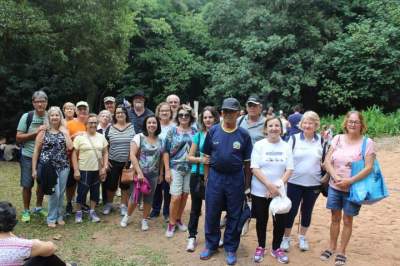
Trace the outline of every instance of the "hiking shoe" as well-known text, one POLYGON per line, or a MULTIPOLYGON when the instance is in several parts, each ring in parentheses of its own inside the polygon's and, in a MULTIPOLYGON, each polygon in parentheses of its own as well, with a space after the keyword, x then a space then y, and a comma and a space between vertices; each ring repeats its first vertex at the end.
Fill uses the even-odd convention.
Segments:
POLYGON ((43 217, 47 217, 48 215, 48 213, 44 208, 40 207, 36 207, 33 209, 33 213, 38 214, 43 217))
POLYGON ((237 261, 236 253, 234 252, 226 252, 225 257, 225 258, 227 265, 235 265, 237 261))
POLYGON ((187 244, 186 251, 190 252, 194 252, 196 247, 196 238, 194 237, 190 237, 189 239, 188 237, 188 242, 187 244))
POLYGON ((271 255, 275 258, 276 258, 279 263, 286 264, 289 262, 289 258, 288 257, 285 253, 283 249, 279 248, 275 250, 271 250, 271 255))
POLYGON ((141 230, 143 231, 147 231, 149 228, 148 220, 146 219, 142 219, 141 224, 141 230))
POLYGON ((215 254, 216 252, 216 250, 213 250, 206 248, 202 250, 200 254, 200 259, 203 260, 207 260, 211 258, 211 256, 215 254))
POLYGON ((160 216, 160 213, 153 210, 152 210, 149 216, 151 219, 155 218, 160 216))
POLYGON ((299 249, 302 251, 308 251, 309 249, 309 245, 307 239, 306 240, 305 236, 301 235, 299 235, 299 249))
POLYGON ((167 229, 165 234, 167 238, 169 238, 173 237, 175 229, 175 225, 173 225, 169 223, 168 224, 167 229))
POLYGON ((183 224, 181 220, 177 220, 176 224, 178 228, 178 230, 182 232, 186 232, 188 228, 187 227, 185 224, 183 224))
POLYGON ((287 237, 283 236, 282 241, 280 247, 282 249, 287 252, 288 251, 289 251, 291 239, 290 235, 289 237, 287 237))
POLYGON ((164 216, 164 221, 165 223, 169 223, 169 216, 164 216))
POLYGON ((128 209, 126 205, 125 204, 121 204, 120 207, 120 215, 123 216, 127 215, 127 209, 128 209))
POLYGON ((264 258, 265 248, 259 247, 257 247, 254 255, 254 262, 258 263, 262 262, 264 258))
POLYGON ((129 225, 130 220, 130 216, 127 215, 123 215, 125 216, 121 219, 120 226, 123 227, 127 227, 128 223, 129 225))
POLYGON ((100 222, 100 219, 94 210, 90 210, 90 218, 91 222, 96 223, 100 222))
POLYGON ((106 203, 104 206, 103 210, 103 214, 106 215, 110 214, 112 210, 112 204, 110 203, 106 203))
POLYGON ((66 206, 66 208, 65 215, 68 216, 72 215, 73 211, 73 207, 71 202, 68 202, 66 206))
POLYGON ((82 211, 77 211, 75 215, 75 223, 82 223, 83 215, 82 211))
POLYGON ((30 221, 31 217, 30 216, 30 212, 29 210, 25 210, 22 212, 21 221, 25 223, 31 222, 30 221))

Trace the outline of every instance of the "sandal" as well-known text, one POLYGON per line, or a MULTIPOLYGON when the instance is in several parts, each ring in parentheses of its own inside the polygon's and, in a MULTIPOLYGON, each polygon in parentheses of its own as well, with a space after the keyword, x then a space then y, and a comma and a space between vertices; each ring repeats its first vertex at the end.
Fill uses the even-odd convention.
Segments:
POLYGON ((329 250, 326 250, 322 252, 320 256, 320 258, 322 261, 326 261, 330 259, 329 258, 333 255, 333 252, 329 250))
POLYGON ((337 266, 341 266, 346 264, 347 257, 346 256, 341 254, 337 254, 335 260, 335 265, 337 266))

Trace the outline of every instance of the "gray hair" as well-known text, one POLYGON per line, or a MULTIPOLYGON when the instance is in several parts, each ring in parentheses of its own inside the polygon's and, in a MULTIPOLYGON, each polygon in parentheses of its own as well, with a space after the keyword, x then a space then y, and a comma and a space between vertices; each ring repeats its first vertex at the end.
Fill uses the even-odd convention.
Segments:
POLYGON ((311 120, 314 124, 315 122, 315 130, 317 131, 319 129, 320 125, 320 118, 318 114, 316 112, 312 111, 308 111, 303 114, 303 115, 300 122, 299 123, 299 128, 302 129, 302 123, 307 119, 311 120))
POLYGON ((110 112, 107 110, 103 110, 99 112, 98 117, 98 119, 101 115, 105 114, 108 118, 110 121, 111 123, 112 119, 112 115, 111 112, 110 112))
POLYGON ((50 117, 51 113, 58 113, 60 117, 60 121, 59 128, 63 127, 66 128, 66 123, 63 114, 61 110, 58 106, 51 106, 46 113, 46 115, 44 121, 44 125, 46 125, 49 129, 50 127, 50 117))
POLYGON ((48 100, 48 96, 47 95, 44 91, 40 90, 39 91, 35 91, 32 96, 32 101, 38 98, 42 98, 48 100))

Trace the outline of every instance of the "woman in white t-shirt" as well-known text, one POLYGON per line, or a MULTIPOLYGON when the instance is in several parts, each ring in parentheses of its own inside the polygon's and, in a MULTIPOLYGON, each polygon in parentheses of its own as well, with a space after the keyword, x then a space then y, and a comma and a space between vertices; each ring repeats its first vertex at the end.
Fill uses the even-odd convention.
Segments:
MULTIPOLYGON (((256 219, 256 228, 258 243, 254 257, 254 262, 261 262, 264 257, 266 237, 266 232, 269 212, 269 208, 272 198, 279 195, 278 185, 275 185, 278 180, 282 180, 285 185, 293 169, 293 161, 291 147, 281 139, 282 131, 282 124, 279 118, 270 118, 265 121, 264 131, 267 137, 255 143, 253 149, 251 157, 251 166, 253 174, 251 185, 252 207, 252 214, 256 219)), ((273 221, 273 237, 271 255, 277 259, 281 263, 288 263, 288 258, 284 251, 280 247, 284 231, 286 218, 287 214, 276 214, 273 221)))
POLYGON ((320 127, 320 119, 317 113, 310 111, 306 111, 303 115, 299 125, 301 132, 291 136, 288 143, 293 152, 294 166, 294 170, 288 181, 287 192, 287 196, 292 200, 292 207, 288 215, 286 223, 285 234, 281 244, 281 248, 288 252, 291 240, 290 236, 292 227, 299 208, 301 205, 301 224, 300 233, 298 237, 298 243, 301 251, 305 251, 309 250, 309 244, 305 237, 307 230, 310 225, 313 208, 320 192, 321 176, 321 159, 323 150, 321 136, 316 134, 316 130, 320 127))

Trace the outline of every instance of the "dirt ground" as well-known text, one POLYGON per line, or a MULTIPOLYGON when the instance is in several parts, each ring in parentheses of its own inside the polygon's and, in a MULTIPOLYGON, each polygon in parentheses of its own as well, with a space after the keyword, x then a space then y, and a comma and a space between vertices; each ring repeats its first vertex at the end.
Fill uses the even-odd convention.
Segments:
MULTIPOLYGON (((378 139, 378 159, 381 165, 390 194, 388 198, 374 205, 362 207, 359 216, 354 219, 353 234, 347 249, 348 263, 345 265, 400 265, 400 213, 398 209, 400 201, 400 182, 398 176, 398 163, 400 163, 400 138, 378 139)), ((162 250, 167 256, 166 260, 172 265, 224 265, 224 254, 222 249, 208 261, 199 261, 199 254, 204 245, 203 216, 199 225, 198 244, 197 250, 193 253, 185 252, 187 233, 178 232, 172 239, 167 239, 164 235, 165 229, 161 218, 151 221, 149 232, 141 232, 139 224, 141 213, 137 211, 134 215, 134 221, 125 229, 119 228, 106 235, 103 234, 96 236, 96 242, 113 243, 112 250, 126 254, 126 248, 137 243, 145 243, 154 250, 162 250)), ((311 249, 307 252, 300 252, 297 246, 297 241, 292 242, 293 246, 288 254, 292 265, 334 265, 334 258, 327 262, 320 261, 319 256, 322 250, 328 247, 330 216, 330 212, 325 208, 326 198, 320 196, 317 201, 313 216, 312 224, 307 235, 311 249)), ((247 235, 242 238, 238 253, 238 265, 255 265, 252 259, 257 243, 255 228, 255 220, 250 223, 250 229, 247 235)), ((272 237, 271 220, 268 225, 267 240, 267 253, 264 260, 260 265, 280 265, 269 254, 272 237)), ((297 239, 298 218, 293 228, 292 238, 297 239)), ((188 222, 190 203, 188 203, 183 221, 188 222)), ((118 225, 120 219, 110 218, 107 223, 118 225)))

